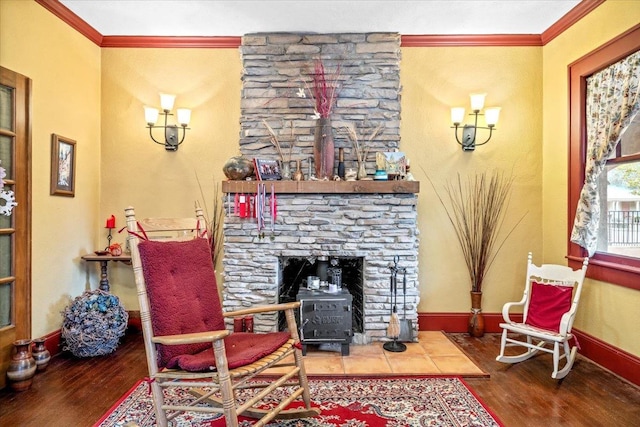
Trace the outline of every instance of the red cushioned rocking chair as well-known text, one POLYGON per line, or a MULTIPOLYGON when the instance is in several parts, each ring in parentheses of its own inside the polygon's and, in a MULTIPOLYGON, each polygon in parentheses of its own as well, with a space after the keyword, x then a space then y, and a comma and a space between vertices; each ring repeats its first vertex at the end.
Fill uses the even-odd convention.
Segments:
POLYGON ((275 418, 300 418, 318 415, 321 411, 310 406, 310 395, 299 342, 294 312, 299 306, 298 302, 251 308, 223 313, 220 303, 209 243, 203 236, 206 227, 201 208, 196 208, 196 218, 156 218, 137 221, 133 207, 125 209, 134 275, 137 289, 150 383, 158 426, 167 426, 169 421, 181 413, 188 411, 223 414, 227 427, 238 426, 238 415, 260 419, 254 426, 263 426, 275 418), (238 332, 230 333, 224 319, 276 311, 284 311, 288 328, 287 332, 254 333, 238 332), (165 401, 163 389, 170 387, 193 389, 191 403, 179 404, 165 401), (277 379, 270 376, 268 382, 251 381, 257 375, 277 365, 277 379), (282 387, 291 391, 287 396, 268 399, 271 393, 282 387), (288 410, 287 405, 302 396, 303 405, 288 410), (243 389, 243 401, 238 401, 236 394, 243 389), (254 389, 255 393, 248 398, 245 391, 254 389))
POLYGON ((540 351, 553 353, 553 367, 552 378, 557 379, 564 378, 572 368, 577 350, 577 346, 570 347, 569 342, 575 337, 571 332, 588 264, 588 258, 584 259, 582 269, 574 270, 567 266, 548 264, 537 266, 532 263, 532 254, 529 252, 527 273, 524 294, 520 302, 507 302, 503 307, 502 313, 505 323, 499 323, 503 329, 500 353, 495 360, 506 363, 516 363, 529 359, 540 351), (509 315, 510 308, 523 306, 523 323, 512 321, 509 315), (528 348, 524 353, 517 355, 505 355, 505 347, 522 346, 528 348), (560 346, 564 351, 562 358, 566 359, 563 369, 559 369, 559 362, 561 357, 560 346), (546 348, 546 344, 552 344, 553 348, 546 348), (518 339, 523 337, 527 340, 518 339))

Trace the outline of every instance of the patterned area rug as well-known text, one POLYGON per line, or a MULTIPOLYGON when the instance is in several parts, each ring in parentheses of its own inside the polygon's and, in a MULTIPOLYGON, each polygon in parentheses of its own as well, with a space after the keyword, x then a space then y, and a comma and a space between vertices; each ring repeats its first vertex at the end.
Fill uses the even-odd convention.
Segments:
MULTIPOLYGON (((387 377, 373 378, 309 379, 313 407, 321 408, 322 413, 318 417, 294 420, 283 420, 270 423, 272 427, 377 427, 434 426, 502 426, 498 419, 488 411, 461 378, 387 377)), ((155 417, 147 383, 141 380, 94 426, 138 426, 145 427, 155 425, 155 417)), ((224 419, 218 415, 187 413, 175 419, 172 425, 180 427, 195 426, 224 427, 224 419)), ((181 388, 169 392, 169 400, 186 402, 195 399, 181 388)), ((247 427, 254 423, 242 417, 240 426, 247 427)))

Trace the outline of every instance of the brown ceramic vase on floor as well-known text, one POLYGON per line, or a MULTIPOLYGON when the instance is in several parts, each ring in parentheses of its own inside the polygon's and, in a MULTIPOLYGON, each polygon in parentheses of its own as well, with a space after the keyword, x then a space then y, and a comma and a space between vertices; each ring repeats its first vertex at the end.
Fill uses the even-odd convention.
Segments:
POLYGON ((333 132, 330 118, 319 118, 316 123, 314 138, 314 161, 316 178, 321 180, 334 178, 333 177, 335 158, 335 148, 333 136, 333 132))
POLYGON ((36 372, 36 362, 32 356, 30 347, 32 342, 30 339, 24 339, 13 342, 14 348, 10 363, 7 372, 7 377, 11 388, 15 391, 23 391, 27 390, 31 387, 34 376, 36 372))
POLYGON ((471 299, 471 312, 469 316, 468 327, 468 332, 470 336, 475 337, 483 337, 485 330, 485 325, 481 307, 482 292, 478 292, 470 291, 471 299))
POLYGON ((50 353, 46 347, 44 338, 33 339, 34 346, 33 344, 32 355, 36 364, 37 372, 44 372, 46 369, 51 357, 50 353))

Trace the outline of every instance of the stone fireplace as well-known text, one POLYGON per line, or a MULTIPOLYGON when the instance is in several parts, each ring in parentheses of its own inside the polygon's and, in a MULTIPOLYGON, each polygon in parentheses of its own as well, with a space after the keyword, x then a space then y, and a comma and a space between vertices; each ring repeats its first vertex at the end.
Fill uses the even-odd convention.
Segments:
MULTIPOLYGON (((420 183, 403 181, 340 181, 265 181, 267 196, 273 191, 277 197, 277 216, 273 222, 267 208, 266 229, 258 231, 255 219, 240 218, 231 211, 235 194, 255 195, 258 183, 248 181, 224 181, 222 187, 225 199, 223 272, 224 276, 223 305, 226 310, 280 302, 291 297, 282 293, 282 259, 326 256, 332 258, 346 257, 362 260, 361 283, 349 290, 360 305, 353 343, 364 343, 385 338, 391 310, 390 267, 396 255, 400 257, 400 267, 406 269, 407 279, 406 314, 417 326, 418 284, 418 238, 416 201, 420 183)), ((375 152, 397 151, 400 140, 400 35, 395 33, 351 34, 312 34, 266 33, 244 35, 240 49, 243 65, 239 149, 244 157, 272 160, 280 160, 264 121, 282 138, 283 151, 291 153, 291 160, 301 160, 305 175, 312 157, 315 123, 313 101, 298 95, 308 87, 309 76, 314 60, 321 59, 327 71, 340 69, 340 89, 331 115, 336 150, 343 148, 346 168, 356 168, 355 155, 344 128, 352 125, 363 138, 379 125, 383 129, 366 143, 371 153, 365 163, 368 174, 375 172, 375 152)), ((270 331, 278 329, 277 315, 254 318, 254 331, 270 331)), ((398 312, 403 316, 406 307, 399 305, 398 312)), ((402 303, 404 299, 400 294, 397 300, 402 303)))
MULTIPOLYGON (((391 310, 390 267, 396 254, 400 259, 399 266, 407 270, 407 284, 406 309, 407 317, 417 326, 417 306, 419 302, 418 281, 418 238, 415 184, 403 193, 399 192, 405 184, 369 182, 364 184, 393 190, 394 185, 396 192, 364 193, 285 193, 276 191, 278 211, 273 231, 268 217, 266 229, 259 234, 255 220, 226 215, 224 223, 224 276, 223 303, 225 311, 280 302, 281 262, 283 257, 303 258, 321 256, 363 258, 362 294, 362 332, 355 332, 353 343, 365 343, 385 338, 391 310)), ((278 320, 275 314, 254 319, 254 331, 269 331, 278 329, 278 320)), ((257 183, 229 181, 223 184, 223 191, 228 193, 249 192, 257 183)), ((352 183, 279 183, 284 188, 287 184, 312 185, 324 184, 346 186, 352 183)), ((405 311, 403 297, 398 295, 398 311, 402 319, 405 311)))

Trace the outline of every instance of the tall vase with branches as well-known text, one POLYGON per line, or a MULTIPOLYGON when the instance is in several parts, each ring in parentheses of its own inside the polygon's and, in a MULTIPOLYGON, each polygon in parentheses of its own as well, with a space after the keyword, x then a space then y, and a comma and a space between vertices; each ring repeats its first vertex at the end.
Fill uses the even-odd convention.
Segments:
MULTIPOLYGON (((339 65, 333 73, 327 73, 322 60, 319 58, 314 61, 313 71, 310 74, 310 82, 304 81, 308 93, 314 104, 314 116, 317 120, 314 132, 314 155, 315 171, 317 179, 332 179, 333 173, 335 158, 335 152, 333 134, 330 116, 336 103, 337 98, 340 86, 341 67, 339 65)), ((306 97, 305 91, 301 89, 297 94, 301 97, 306 97)))
POLYGON ((458 173, 457 180, 448 183, 445 187, 448 203, 443 199, 430 181, 453 227, 470 277, 472 306, 469 321, 469 333, 473 336, 482 336, 484 332, 484 321, 481 311, 481 299, 485 277, 507 239, 527 214, 522 215, 504 235, 500 233, 505 221, 514 176, 496 171, 490 174, 484 172, 463 179, 458 173))

